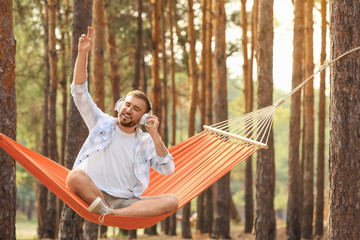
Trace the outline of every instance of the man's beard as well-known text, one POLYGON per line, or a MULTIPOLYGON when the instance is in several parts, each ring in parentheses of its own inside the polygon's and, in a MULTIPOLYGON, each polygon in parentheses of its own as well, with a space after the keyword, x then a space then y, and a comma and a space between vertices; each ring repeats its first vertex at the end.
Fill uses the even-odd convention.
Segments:
POLYGON ((120 115, 121 117, 120 113, 118 116, 118 120, 122 126, 127 127, 133 127, 137 125, 138 123, 133 119, 132 119, 128 122, 127 122, 123 120, 122 121, 120 115))
POLYGON ((120 124, 125 127, 133 127, 137 125, 137 124, 134 120, 128 121, 130 122, 125 122, 120 120, 120 124))

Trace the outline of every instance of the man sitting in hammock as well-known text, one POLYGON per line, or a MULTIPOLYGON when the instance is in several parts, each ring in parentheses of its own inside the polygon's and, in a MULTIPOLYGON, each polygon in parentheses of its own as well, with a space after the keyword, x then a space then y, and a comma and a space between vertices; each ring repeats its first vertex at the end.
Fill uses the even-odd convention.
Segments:
POLYGON ((149 115, 146 119, 146 128, 148 133, 142 132, 138 125, 143 115, 151 111, 151 103, 147 96, 141 91, 133 91, 128 94, 116 104, 118 115, 117 119, 102 112, 92 100, 89 93, 86 73, 87 57, 92 47, 93 28, 88 27, 88 34, 80 37, 78 45, 78 54, 74 71, 74 79, 71 85, 71 91, 74 101, 90 132, 76 159, 73 170, 68 175, 66 181, 68 188, 90 205, 88 211, 104 215, 135 216, 156 216, 177 210, 178 202, 176 196, 169 194, 147 197, 140 196, 149 185, 149 173, 150 167, 162 174, 167 175, 172 173, 175 167, 173 159, 161 139, 158 133, 159 120, 155 115, 149 115))

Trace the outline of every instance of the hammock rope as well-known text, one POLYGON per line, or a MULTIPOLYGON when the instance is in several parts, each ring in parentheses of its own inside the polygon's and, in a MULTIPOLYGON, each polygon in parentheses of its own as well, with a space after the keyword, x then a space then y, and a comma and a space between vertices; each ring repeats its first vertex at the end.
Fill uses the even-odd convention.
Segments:
MULTIPOLYGON (((359 49, 358 47, 343 54, 334 60, 325 62, 316 73, 305 80, 288 94, 270 106, 209 126, 204 126, 204 131, 168 149, 173 156, 176 167, 174 173, 169 176, 161 175, 151 169, 149 187, 144 191, 143 196, 150 196, 168 193, 175 194, 179 201, 179 209, 209 187, 245 159, 262 148, 266 148, 276 108, 308 82, 316 74, 320 72, 337 60, 359 49)), ((29 149, 6 136, 0 133, 0 146, 51 191, 82 217, 97 224, 100 215, 87 211, 88 205, 66 187, 66 177, 70 170, 44 156, 29 149)), ((173 213, 163 215, 152 217, 123 217, 110 215, 106 216, 102 224, 127 229, 133 229, 150 227, 173 213)))
POLYGON ((290 97, 302 88, 306 84, 313 80, 314 76, 320 73, 335 62, 349 54, 359 50, 360 47, 357 47, 350 50, 331 60, 327 60, 319 67, 317 71, 303 81, 297 86, 291 90, 291 91, 268 107, 262 108, 252 112, 208 126, 205 125, 204 128, 207 131, 219 134, 235 139, 246 142, 250 144, 254 144, 262 148, 268 148, 267 144, 276 109, 286 101, 290 97))

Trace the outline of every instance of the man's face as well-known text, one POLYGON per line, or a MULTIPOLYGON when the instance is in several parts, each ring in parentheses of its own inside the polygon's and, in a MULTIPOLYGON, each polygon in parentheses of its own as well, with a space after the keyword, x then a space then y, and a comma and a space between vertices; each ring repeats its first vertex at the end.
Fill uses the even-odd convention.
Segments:
POLYGON ((135 127, 139 122, 141 118, 145 112, 147 107, 145 100, 138 98, 134 96, 127 96, 124 101, 124 103, 121 108, 119 112, 118 117, 120 124, 125 127, 135 127))

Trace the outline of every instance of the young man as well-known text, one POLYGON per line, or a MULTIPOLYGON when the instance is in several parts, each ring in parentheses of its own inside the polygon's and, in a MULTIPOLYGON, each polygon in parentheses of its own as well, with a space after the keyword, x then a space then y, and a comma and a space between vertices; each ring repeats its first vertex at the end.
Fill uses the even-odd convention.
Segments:
POLYGON ((143 115, 151 110, 151 103, 147 96, 140 91, 130 92, 125 99, 121 99, 117 119, 102 112, 92 100, 87 88, 86 74, 87 56, 92 47, 93 28, 88 27, 88 34, 80 37, 78 45, 78 54, 74 71, 74 79, 71 85, 71 93, 77 107, 90 131, 89 135, 79 153, 75 162, 73 170, 69 173, 66 180, 68 188, 89 204, 89 211, 103 215, 138 216, 156 216, 176 210, 178 206, 177 197, 171 194, 166 194, 144 198, 140 196, 149 185, 149 173, 150 167, 164 175, 171 174, 175 168, 173 159, 161 139, 158 133, 159 120, 155 115, 149 115, 146 119, 146 128, 149 133, 144 133, 138 127, 139 122, 143 115))

